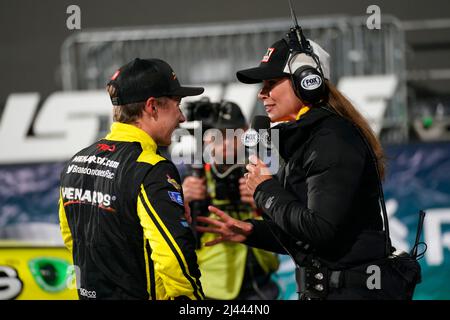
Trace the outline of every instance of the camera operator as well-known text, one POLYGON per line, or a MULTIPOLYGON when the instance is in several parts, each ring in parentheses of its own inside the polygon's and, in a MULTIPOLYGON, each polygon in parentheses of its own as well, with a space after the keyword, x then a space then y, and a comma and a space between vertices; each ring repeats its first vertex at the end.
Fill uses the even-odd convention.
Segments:
MULTIPOLYGON (((211 204, 226 211, 233 217, 240 220, 258 217, 255 204, 253 198, 245 184, 243 176, 245 172, 244 157, 239 160, 238 149, 241 145, 241 136, 246 128, 246 121, 238 105, 230 102, 212 103, 204 99, 188 105, 188 120, 201 120, 204 128, 212 128, 217 130, 207 130, 205 136, 205 147, 209 147, 213 154, 212 158, 199 168, 194 168, 191 174, 185 177, 182 185, 186 202, 191 204, 191 210, 194 220, 196 215, 209 216, 207 206, 211 204), (222 139, 214 139, 212 132, 220 133, 222 139), (227 158, 233 160, 232 164, 223 164, 227 158)), ((275 254, 238 243, 225 243, 212 247, 203 245, 216 237, 211 233, 199 233, 198 263, 202 274, 202 282, 204 291, 207 298, 225 300, 237 299, 241 300, 274 299, 278 296, 278 286, 271 279, 271 274, 278 269, 278 260, 275 254)))

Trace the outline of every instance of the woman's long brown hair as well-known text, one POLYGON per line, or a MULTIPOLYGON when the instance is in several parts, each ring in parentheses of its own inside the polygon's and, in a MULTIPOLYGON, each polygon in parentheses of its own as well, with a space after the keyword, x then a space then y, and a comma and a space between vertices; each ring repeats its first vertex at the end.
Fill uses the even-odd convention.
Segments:
POLYGON ((381 179, 384 179, 385 169, 385 156, 381 144, 365 118, 360 114, 349 100, 331 83, 329 81, 325 80, 327 86, 329 90, 329 94, 328 105, 333 108, 336 113, 350 121, 358 127, 371 147, 375 155, 377 161, 378 169, 381 179))

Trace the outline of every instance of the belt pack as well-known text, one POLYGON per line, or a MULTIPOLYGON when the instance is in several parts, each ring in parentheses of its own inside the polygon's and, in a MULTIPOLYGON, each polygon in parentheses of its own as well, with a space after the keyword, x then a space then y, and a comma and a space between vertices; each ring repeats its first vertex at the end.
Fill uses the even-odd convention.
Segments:
POLYGON ((298 286, 299 300, 321 300, 326 299, 331 290, 340 289, 358 289, 377 290, 378 298, 384 299, 401 300, 411 300, 416 286, 421 280, 421 269, 417 260, 407 253, 403 252, 400 254, 394 254, 386 258, 343 270, 334 270, 330 269, 324 265, 317 259, 312 259, 308 266, 304 267, 297 267, 296 272, 296 278, 298 286), (379 287, 375 288, 371 288, 368 283, 372 275, 369 268, 375 266, 379 268, 379 287))
MULTIPOLYGON (((421 268, 418 260, 423 257, 427 245, 420 241, 421 233, 425 216, 425 212, 421 210, 419 213, 419 220, 416 235, 416 239, 413 247, 410 253, 402 252, 398 252, 392 247, 385 251, 391 253, 387 257, 342 270, 333 270, 328 268, 323 262, 311 255, 303 259, 304 263, 297 263, 296 276, 299 292, 299 299, 304 300, 325 299, 332 289, 354 288, 362 292, 364 288, 371 290, 378 289, 376 295, 364 294, 365 297, 371 296, 379 299, 412 300, 416 285, 421 282, 421 268), (370 270, 379 270, 378 286, 369 286, 368 281, 372 276, 370 270), (418 250, 420 244, 425 245, 425 249, 419 255, 418 250)), ((387 226, 386 224, 386 235, 388 235, 387 226)), ((388 238, 387 244, 391 244, 388 238)))
POLYGON ((329 289, 329 283, 331 279, 330 270, 319 262, 320 261, 312 258, 310 266, 306 267, 296 267, 296 281, 298 286, 299 300, 319 300, 324 299, 327 297, 329 289))

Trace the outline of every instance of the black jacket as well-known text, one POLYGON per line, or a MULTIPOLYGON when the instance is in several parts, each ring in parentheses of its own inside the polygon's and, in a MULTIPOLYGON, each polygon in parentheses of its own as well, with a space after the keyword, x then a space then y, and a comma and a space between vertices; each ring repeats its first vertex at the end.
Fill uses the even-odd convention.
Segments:
POLYGON ((178 173, 174 164, 157 154, 155 143, 148 134, 134 126, 120 123, 113 123, 111 132, 107 137, 80 151, 69 161, 62 174, 59 217, 64 242, 73 255, 74 265, 78 266, 77 281, 78 292, 81 299, 173 299, 181 297, 200 300, 204 297, 200 283, 200 273, 197 263, 193 233, 185 219, 182 192, 178 173))
POLYGON ((285 163, 275 178, 262 182, 256 189, 254 196, 257 206, 264 211, 264 221, 250 220, 254 225, 254 230, 247 240, 247 244, 268 250, 286 254, 286 248, 299 264, 304 253, 312 253, 327 263, 330 267, 339 268, 355 265, 361 262, 379 258, 385 255, 385 246, 381 215, 378 200, 379 195, 375 165, 367 147, 358 130, 349 122, 324 107, 317 107, 312 109, 295 122, 284 123, 273 128, 279 130, 280 144, 279 152, 285 163))

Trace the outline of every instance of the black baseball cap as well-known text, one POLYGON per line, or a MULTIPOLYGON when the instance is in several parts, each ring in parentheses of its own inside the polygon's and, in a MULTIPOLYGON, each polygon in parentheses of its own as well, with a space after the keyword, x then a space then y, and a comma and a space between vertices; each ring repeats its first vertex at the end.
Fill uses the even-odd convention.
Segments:
POLYGON ((185 87, 180 85, 176 75, 168 63, 160 59, 144 59, 136 58, 120 68, 115 72, 108 84, 114 86, 117 91, 117 96, 112 98, 113 105, 123 105, 147 100, 150 97, 175 96, 183 97, 188 96, 194 96, 199 95, 204 92, 204 87, 185 87))
MULTIPOLYGON (((236 75, 239 81, 248 84, 260 83, 264 80, 286 77, 302 66, 308 65, 316 68, 318 67, 314 59, 309 55, 305 53, 296 53, 291 51, 287 42, 285 39, 281 39, 268 48, 258 67, 238 71, 236 75), (291 55, 296 55, 292 59, 291 55)), ((309 39, 308 40, 314 53, 320 61, 320 64, 323 74, 326 79, 330 79, 330 56, 319 44, 309 39)))
POLYGON ((236 75, 239 81, 248 84, 252 84, 261 82, 262 80, 266 80, 279 78, 289 76, 289 73, 284 72, 284 70, 288 60, 290 54, 289 49, 287 42, 283 39, 281 39, 268 48, 260 63, 258 67, 237 71, 236 75))

